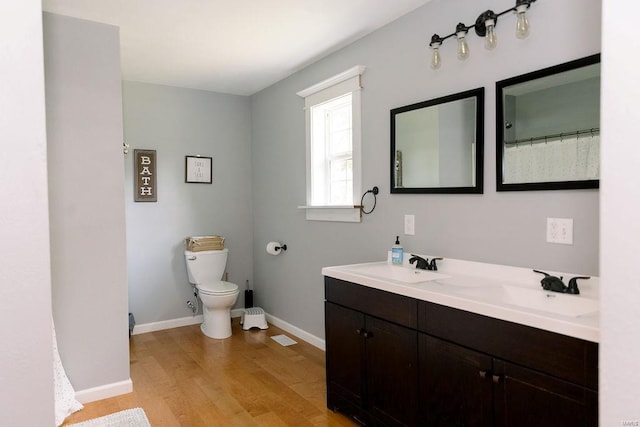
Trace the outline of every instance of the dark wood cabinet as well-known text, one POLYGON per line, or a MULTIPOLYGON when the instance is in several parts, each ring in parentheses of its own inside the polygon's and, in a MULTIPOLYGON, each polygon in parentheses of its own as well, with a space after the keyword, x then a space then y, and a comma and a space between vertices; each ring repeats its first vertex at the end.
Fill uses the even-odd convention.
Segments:
POLYGON ((439 427, 474 426, 485 426, 489 427, 493 425, 493 396, 491 376, 492 372, 492 357, 421 333, 419 339, 420 395, 422 404, 420 408, 420 425, 439 427))
POLYGON ((325 277, 325 307, 327 382, 327 404, 330 409, 343 412, 362 424, 392 426, 408 425, 433 426, 596 426, 598 418, 598 344, 399 295, 331 278, 325 277))
POLYGON ((363 401, 364 391, 364 372, 365 342, 363 337, 357 332, 364 328, 364 314, 332 303, 326 302, 325 306, 326 352, 326 372, 327 386, 332 409, 337 409, 347 406, 360 406, 363 401))
MULTIPOLYGON (((329 301, 325 302, 326 354, 327 362, 327 406, 333 410, 342 412, 352 417, 361 424, 372 425, 399 426, 416 424, 416 409, 418 376, 417 349, 417 330, 394 323, 386 318, 394 318, 393 303, 384 305, 384 310, 376 310, 375 306, 380 301, 373 297, 366 313, 329 301)), ((405 303, 409 303, 414 312, 417 310, 416 301, 401 298, 399 318, 406 318, 405 303)), ((359 304, 367 305, 367 297, 359 300, 359 304)), ((340 297, 330 296, 338 302, 345 302, 340 297)), ((346 286, 360 286, 350 284, 346 286)))
POLYGON ((519 426, 538 425, 548 427, 581 426, 598 426, 598 411, 597 392, 514 364, 499 360, 494 360, 494 374, 496 379, 494 387, 495 426, 519 426))
POLYGON ((420 425, 441 427, 450 426, 546 426, 597 426, 597 392, 490 356, 422 333, 419 337, 420 395, 424 404, 420 411, 420 425))
POLYGON ((368 336, 366 340, 366 367, 367 407, 375 419, 382 421, 384 425, 415 425, 415 410, 417 398, 418 371, 417 350, 417 331, 366 315, 365 326, 368 336))

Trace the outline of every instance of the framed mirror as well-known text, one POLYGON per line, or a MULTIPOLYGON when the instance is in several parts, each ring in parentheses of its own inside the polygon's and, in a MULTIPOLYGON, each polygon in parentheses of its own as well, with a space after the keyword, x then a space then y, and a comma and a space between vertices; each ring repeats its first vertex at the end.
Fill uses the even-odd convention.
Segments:
POLYGON ((496 157, 497 191, 546 190, 599 188, 600 148, 599 124, 600 120, 600 54, 584 58, 501 81, 496 83, 496 157))
POLYGON ((391 193, 483 193, 484 97, 484 88, 480 88, 397 108, 391 110, 391 147, 390 160, 391 193))

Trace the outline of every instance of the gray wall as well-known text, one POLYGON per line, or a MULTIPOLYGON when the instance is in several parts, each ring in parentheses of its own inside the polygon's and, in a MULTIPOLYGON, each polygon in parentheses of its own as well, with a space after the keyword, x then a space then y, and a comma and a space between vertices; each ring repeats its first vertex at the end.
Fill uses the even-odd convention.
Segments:
POLYGON ((119 63, 119 34, 117 27, 44 13, 44 36, 49 182, 51 245, 52 302, 61 359, 76 391, 129 380, 125 222, 124 209, 124 176, 122 164, 122 105, 119 63))
POLYGON ((0 100, 0 147, 2 151, 0 158, 0 273, 0 340, 2 347, 0 354, 0 424, 5 425, 50 426, 54 424, 51 317, 51 294, 48 203, 47 188, 46 128, 44 104, 44 76, 42 52, 42 17, 40 1, 0 2, 0 100))
MULTIPOLYGON (((227 267, 229 279, 244 289, 245 280, 252 280, 251 180, 250 125, 250 98, 188 89, 131 82, 123 82, 125 140, 131 147, 130 154, 123 159, 126 176, 125 191, 129 293, 129 309, 135 314, 138 325, 191 316, 191 311, 186 305, 186 301, 193 298, 192 287, 189 285, 183 253, 185 236, 216 234, 226 237, 225 246, 229 248, 227 267), (157 202, 133 202, 133 152, 135 148, 157 150, 157 202), (185 184, 185 155, 199 155, 212 157, 213 184, 185 184)), ((243 306, 242 291, 236 306, 243 306)))
MULTIPOLYGON (((430 52, 426 44, 432 32, 447 33, 460 19, 470 24, 482 10, 472 0, 434 0, 425 6, 280 82, 252 96, 252 150, 254 225, 254 274, 256 278, 256 302, 268 312, 317 336, 323 337, 323 281, 319 270, 324 266, 385 259, 396 235, 400 235, 405 250, 477 261, 592 274, 598 274, 599 194, 597 190, 496 193, 495 187, 495 82, 510 77, 596 53, 600 50, 600 1, 568 0, 560 2, 535 2, 529 11, 532 33, 527 40, 515 39, 515 17, 503 16, 497 26, 499 45, 494 51, 485 51, 482 39, 469 35, 471 54, 466 62, 456 60, 456 43, 448 40, 442 48, 443 64, 439 71, 429 69, 430 52), (485 191, 483 195, 390 195, 389 188, 389 109, 482 86, 485 86, 485 191), (304 212, 295 208, 305 202, 305 158, 303 100, 294 93, 357 64, 367 65, 363 78, 362 108, 363 126, 363 190, 377 185, 380 189, 376 210, 359 224, 306 221, 304 212), (546 217, 574 217, 574 244, 570 246, 545 243, 546 217), (279 257, 268 256, 263 249, 267 241, 281 238, 290 249, 279 257), (404 214, 416 214, 416 236, 402 236, 404 214)), ((503 10, 513 6, 512 0, 492 1, 492 10, 503 10)))

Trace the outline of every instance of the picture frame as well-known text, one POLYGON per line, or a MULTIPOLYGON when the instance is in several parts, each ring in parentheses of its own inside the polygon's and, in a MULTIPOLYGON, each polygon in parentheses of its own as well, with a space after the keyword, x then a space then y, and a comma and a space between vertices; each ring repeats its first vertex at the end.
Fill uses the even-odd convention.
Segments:
POLYGON ((193 183, 212 184, 212 157, 198 156, 193 156, 187 155, 185 158, 185 183, 193 183))

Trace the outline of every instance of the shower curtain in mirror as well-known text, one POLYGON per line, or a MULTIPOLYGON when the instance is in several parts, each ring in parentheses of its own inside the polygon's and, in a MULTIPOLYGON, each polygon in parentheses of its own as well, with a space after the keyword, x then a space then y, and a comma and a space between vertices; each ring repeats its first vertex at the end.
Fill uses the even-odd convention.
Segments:
POLYGON ((549 139, 545 141, 529 143, 525 142, 506 146, 504 154, 504 183, 524 183, 570 181, 599 179, 600 151, 600 135, 587 133, 576 136, 564 136, 560 138, 549 139))

